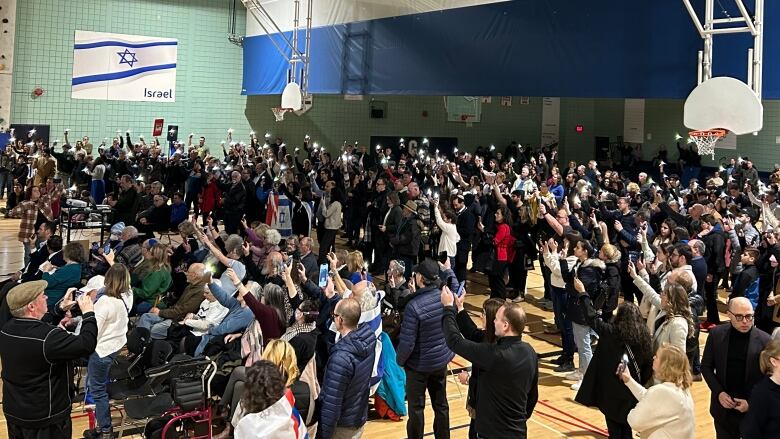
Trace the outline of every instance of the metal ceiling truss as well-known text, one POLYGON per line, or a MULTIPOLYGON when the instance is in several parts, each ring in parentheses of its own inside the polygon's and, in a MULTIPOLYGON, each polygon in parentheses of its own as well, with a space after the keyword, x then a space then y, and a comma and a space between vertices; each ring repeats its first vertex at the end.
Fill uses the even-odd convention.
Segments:
POLYGON ((698 67, 697 78, 699 84, 712 78, 713 52, 713 40, 715 35, 738 33, 750 33, 753 37, 753 47, 748 49, 747 72, 747 85, 761 98, 762 81, 764 0, 755 0, 755 9, 752 17, 742 0, 734 0, 740 13, 740 17, 733 17, 715 18, 715 0, 705 0, 704 20, 700 20, 690 0, 682 0, 692 19, 696 28, 704 42, 704 49, 698 52, 698 67))

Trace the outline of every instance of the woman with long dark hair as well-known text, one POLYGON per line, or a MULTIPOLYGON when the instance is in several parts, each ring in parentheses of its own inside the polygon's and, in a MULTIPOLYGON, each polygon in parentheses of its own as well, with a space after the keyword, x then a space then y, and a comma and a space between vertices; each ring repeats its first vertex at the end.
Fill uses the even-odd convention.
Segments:
POLYGON ((586 293, 580 293, 582 308, 591 326, 599 336, 599 342, 595 349, 590 365, 586 371, 575 399, 579 403, 599 409, 605 417, 610 439, 630 439, 632 435, 627 419, 628 413, 638 402, 614 373, 613 365, 625 360, 627 368, 633 379, 640 383, 646 383, 652 376, 652 356, 650 335, 638 307, 630 302, 624 302, 618 306, 616 315, 609 322, 596 315, 588 305, 591 297, 586 293))
POLYGON ((510 264, 514 259, 514 255, 515 251, 514 246, 515 238, 511 235, 512 218, 506 205, 499 205, 495 213, 495 224, 496 232, 493 238, 496 254, 496 260, 492 267, 488 276, 490 292, 491 298, 506 298, 506 285, 504 279, 504 274, 510 264))
MULTIPOLYGON (((458 311, 456 318, 459 330, 467 340, 479 343, 483 342, 491 344, 496 342, 495 327, 495 318, 499 308, 504 305, 504 300, 496 298, 491 298, 484 301, 480 315, 483 329, 479 329, 463 306, 466 294, 465 292, 455 301, 458 311)), ((462 384, 468 384, 467 410, 471 419, 469 427, 469 439, 476 439, 475 421, 476 415, 475 411, 477 395, 477 386, 480 370, 477 368, 472 368, 471 373, 465 370, 461 372, 458 377, 462 384)))

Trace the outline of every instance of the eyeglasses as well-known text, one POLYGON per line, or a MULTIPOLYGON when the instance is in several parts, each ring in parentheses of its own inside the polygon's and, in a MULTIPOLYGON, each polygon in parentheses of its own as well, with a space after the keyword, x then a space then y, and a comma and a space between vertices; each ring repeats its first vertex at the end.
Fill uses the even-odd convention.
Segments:
POLYGON ((331 316, 334 321, 336 317, 342 317, 334 311, 334 312, 331 313, 331 316))
POLYGON ((754 314, 736 314, 732 312, 729 309, 728 313, 734 316, 737 321, 741 322, 745 321, 750 322, 754 320, 754 314))

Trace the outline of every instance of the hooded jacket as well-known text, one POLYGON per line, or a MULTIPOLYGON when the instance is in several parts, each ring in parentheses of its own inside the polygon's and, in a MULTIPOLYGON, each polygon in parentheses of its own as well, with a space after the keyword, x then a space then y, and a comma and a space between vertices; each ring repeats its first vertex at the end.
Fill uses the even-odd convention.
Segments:
POLYGON ((358 428, 364 425, 367 420, 367 415, 370 379, 374 362, 376 339, 374 332, 369 324, 361 324, 357 329, 352 331, 342 338, 334 345, 326 366, 320 394, 318 400, 320 407, 320 419, 318 427, 318 438, 327 439, 332 437, 336 426, 358 428))
MULTIPOLYGON (((576 273, 576 277, 580 279, 584 285, 586 291, 591 299, 591 303, 601 303, 600 295, 607 293, 600 288, 601 279, 604 275, 605 266, 604 262, 599 259, 587 259, 577 266, 575 261, 576 273)), ((567 260, 561 260, 561 273, 566 285, 567 294, 566 315, 571 321, 580 325, 588 326, 588 320, 582 311, 579 294, 574 287, 574 268, 569 268, 567 260)))

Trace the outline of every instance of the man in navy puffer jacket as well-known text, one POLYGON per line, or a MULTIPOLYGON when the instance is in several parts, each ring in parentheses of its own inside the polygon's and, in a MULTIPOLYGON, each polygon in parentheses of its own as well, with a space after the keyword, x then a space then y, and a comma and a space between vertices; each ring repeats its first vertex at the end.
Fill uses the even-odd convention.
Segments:
POLYGON ((440 303, 439 268, 437 261, 426 259, 413 269, 416 289, 406 306, 401 323, 400 340, 397 351, 397 362, 406 369, 406 387, 409 415, 407 426, 407 435, 409 439, 419 439, 423 438, 424 424, 425 390, 428 391, 434 413, 433 431, 436 439, 446 439, 450 438, 449 421, 449 410, 446 393, 447 365, 455 354, 447 347, 444 337, 442 323, 443 310, 440 303))
POLYGON ((320 417, 317 436, 319 439, 342 438, 360 438, 367 418, 370 379, 374 362, 376 337, 369 324, 358 325, 361 313, 359 302, 351 297, 338 302, 333 313, 333 318, 340 337, 332 349, 325 370, 318 402, 320 410, 320 417))

